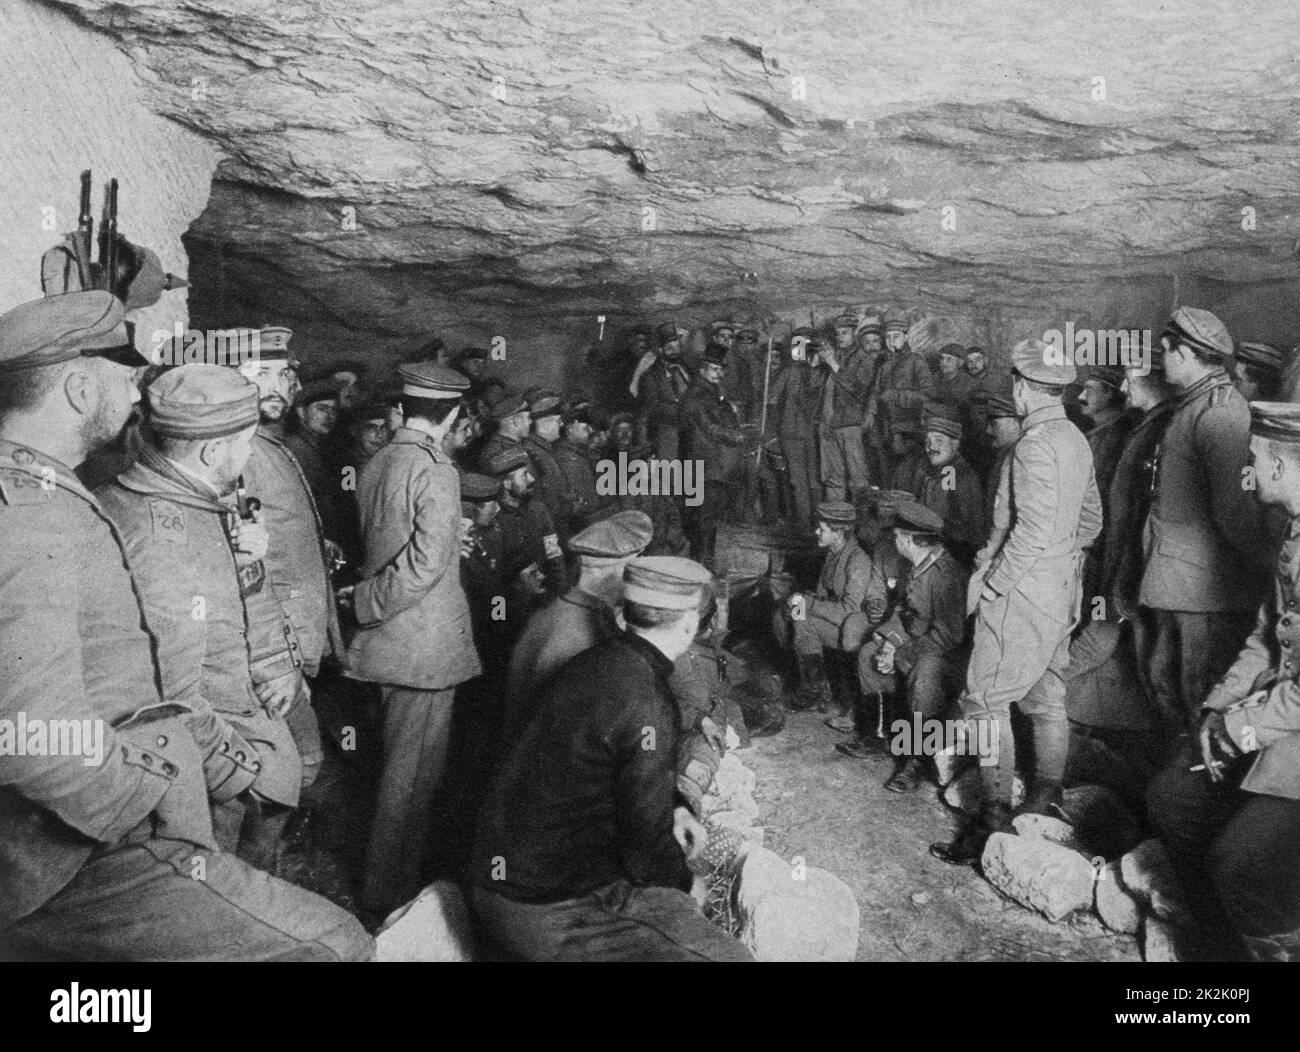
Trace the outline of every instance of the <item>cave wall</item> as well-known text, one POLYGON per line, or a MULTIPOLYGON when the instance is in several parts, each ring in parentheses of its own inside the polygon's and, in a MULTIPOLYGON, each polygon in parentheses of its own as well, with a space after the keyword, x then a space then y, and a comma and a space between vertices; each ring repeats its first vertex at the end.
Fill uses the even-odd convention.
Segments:
MULTIPOLYGON (((110 39, 52 10, 31 3, 6 0, 0 7, 0 228, 0 311, 41 296, 40 260, 43 253, 77 225, 80 171, 91 167, 94 179, 92 200, 97 234, 105 186, 110 176, 119 178, 119 233, 158 252, 164 269, 183 277, 189 268, 180 237, 205 206, 217 160, 216 151, 197 134, 153 113, 146 104, 136 70, 110 39)), ((188 322, 186 290, 174 290, 136 316, 138 345, 147 350, 152 332, 188 322)))

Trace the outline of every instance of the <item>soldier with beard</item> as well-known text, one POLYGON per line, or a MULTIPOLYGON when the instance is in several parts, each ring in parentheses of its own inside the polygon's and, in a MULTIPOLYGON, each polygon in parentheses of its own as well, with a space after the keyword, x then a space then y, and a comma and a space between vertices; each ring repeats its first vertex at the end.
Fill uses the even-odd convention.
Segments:
POLYGON ((654 455, 662 459, 677 459, 683 425, 682 404, 690 385, 690 373, 682 361, 682 337, 674 325, 666 323, 658 327, 659 352, 656 360, 639 379, 640 431, 649 443, 654 455))
POLYGON ((72 472, 88 453, 117 434, 140 393, 135 378, 146 362, 128 342, 122 305, 107 292, 90 290, 29 302, 0 317, 0 612, 0 717, 70 721, 103 727, 101 763, 89 765, 83 755, 0 757, 0 799, 6 834, 0 838, 0 942, 19 956, 106 960, 363 960, 373 956, 373 942, 352 916, 312 893, 290 885, 217 848, 209 807, 210 794, 233 791, 227 763, 208 763, 192 728, 196 713, 161 693, 153 649, 118 532, 72 472))
POLYGON ((936 402, 923 412, 924 445, 927 467, 918 477, 917 501, 937 514, 944 521, 944 539, 950 551, 963 566, 971 566, 975 552, 986 542, 988 529, 984 514, 984 492, 975 471, 960 454, 962 426, 954 408, 936 402))
POLYGON ((899 413, 909 409, 919 412, 926 401, 933 398, 934 389, 932 374, 923 356, 913 352, 907 340, 908 325, 900 314, 887 314, 883 325, 888 352, 880 366, 875 385, 875 390, 867 408, 867 427, 884 437, 889 434, 892 423, 899 413))
POLYGON ((502 536, 502 557, 506 580, 514 594, 509 601, 507 616, 518 633, 529 611, 544 598, 558 596, 567 585, 563 556, 556 530, 546 505, 534 496, 535 478, 527 452, 520 448, 500 450, 489 462, 490 474, 502 482, 498 523, 502 536))
POLYGON ((556 463, 565 478, 572 501, 570 512, 571 527, 576 530, 583 529, 600 514, 602 501, 597 494, 595 468, 591 454, 594 414, 589 406, 575 404, 566 409, 561 419, 561 438, 552 448, 556 463))
POLYGON ((863 436, 863 423, 867 415, 877 364, 870 354, 856 343, 857 315, 846 313, 836 318, 834 324, 834 345, 820 347, 818 360, 829 372, 822 377, 821 400, 819 419, 820 476, 827 502, 852 501, 855 495, 867 487, 869 480, 863 436))

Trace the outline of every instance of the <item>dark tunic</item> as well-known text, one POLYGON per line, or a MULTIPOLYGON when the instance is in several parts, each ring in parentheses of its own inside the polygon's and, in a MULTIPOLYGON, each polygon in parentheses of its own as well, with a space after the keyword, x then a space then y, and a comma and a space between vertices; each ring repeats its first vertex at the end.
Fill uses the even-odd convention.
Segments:
POLYGON ((624 878, 636 885, 687 889, 691 882, 683 854, 673 835, 673 812, 679 801, 675 787, 680 715, 668 685, 674 666, 660 650, 633 633, 626 631, 578 656, 558 672, 539 700, 537 716, 527 725, 490 790, 479 820, 469 873, 474 885, 515 901, 545 903, 575 898, 624 878))

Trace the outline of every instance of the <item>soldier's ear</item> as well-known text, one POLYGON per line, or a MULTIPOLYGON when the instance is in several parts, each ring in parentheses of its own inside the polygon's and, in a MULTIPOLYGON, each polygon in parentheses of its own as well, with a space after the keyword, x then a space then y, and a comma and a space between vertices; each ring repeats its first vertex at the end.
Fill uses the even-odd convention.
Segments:
POLYGON ((86 416, 93 412, 98 401, 99 385, 91 372, 94 366, 87 365, 92 359, 81 359, 68 369, 62 380, 62 390, 69 404, 78 415, 86 416))
POLYGON ((199 459, 205 468, 211 468, 220 463, 228 444, 228 439, 223 437, 211 439, 203 443, 199 449, 199 459))

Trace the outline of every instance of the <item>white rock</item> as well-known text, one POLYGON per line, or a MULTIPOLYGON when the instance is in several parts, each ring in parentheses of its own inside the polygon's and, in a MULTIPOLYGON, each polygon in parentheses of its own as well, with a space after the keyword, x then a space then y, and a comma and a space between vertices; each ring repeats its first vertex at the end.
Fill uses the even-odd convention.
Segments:
POLYGON ((772 852, 757 846, 750 850, 742 869, 737 899, 742 925, 742 938, 760 961, 851 961, 856 957, 861 912, 852 892, 845 883, 823 869, 790 864, 772 852))
POLYGON ((1124 934, 1136 934, 1140 927, 1144 910, 1142 901, 1127 890, 1123 884, 1121 868, 1117 861, 1106 865, 1098 875, 1095 887, 1095 910, 1106 927, 1113 931, 1124 934))
POLYGON ((1047 840, 994 832, 987 842, 981 861, 982 872, 992 885, 1018 902, 1041 913, 1053 922, 1058 921, 1076 910, 1090 907, 1093 900, 1094 870, 1089 861, 1076 852, 1047 840))
POLYGON ((711 793, 722 798, 730 798, 751 795, 756 787, 756 775, 748 768, 732 753, 727 753, 720 762, 710 789, 711 793))
POLYGON ((471 961, 473 942, 470 913, 459 888, 449 881, 439 881, 427 887, 412 901, 389 916, 376 936, 376 960, 387 962, 456 962, 471 961))
POLYGON ((1142 927, 1142 951, 1144 961, 1152 963, 1161 962, 1177 962, 1181 960, 1175 948, 1175 929, 1171 923, 1153 914, 1147 914, 1142 927))
POLYGON ((1040 814, 1027 814, 1015 817, 1012 822, 1014 828, 1019 835, 1047 840, 1076 851, 1083 851, 1070 824, 1060 819, 1040 814))

